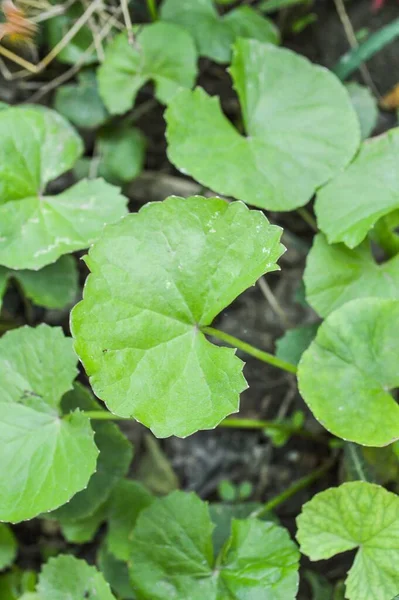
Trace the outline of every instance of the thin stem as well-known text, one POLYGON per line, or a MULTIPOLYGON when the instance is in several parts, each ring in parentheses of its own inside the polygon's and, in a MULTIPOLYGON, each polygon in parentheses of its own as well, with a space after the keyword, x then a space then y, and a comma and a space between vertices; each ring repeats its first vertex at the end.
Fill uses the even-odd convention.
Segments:
POLYGON ((313 471, 308 475, 301 478, 295 482, 283 492, 273 498, 257 510, 251 513, 251 517, 259 518, 272 510, 290 498, 298 492, 312 484, 315 481, 321 478, 324 474, 328 472, 334 464, 336 459, 336 454, 318 468, 313 471))
POLYGON ((156 4, 155 0, 147 0, 147 5, 148 11, 150 15, 152 21, 156 21, 158 18, 158 16, 156 4))
POLYGON ((130 45, 133 46, 135 42, 135 38, 133 32, 133 27, 131 19, 127 0, 121 0, 121 5, 124 19, 127 31, 128 39, 130 45))
POLYGON ((129 420, 129 418, 127 417, 121 417, 110 412, 105 410, 101 410, 103 411, 84 411, 84 414, 89 418, 95 420, 129 420))
POLYGON ((303 429, 298 429, 287 424, 271 420, 244 419, 242 418, 227 418, 220 423, 219 427, 227 428, 248 429, 273 429, 308 439, 326 444, 328 444, 328 439, 323 436, 312 433, 303 429))
POLYGON ((293 326, 285 312, 274 295, 267 282, 265 277, 261 277, 257 282, 260 289, 265 298, 270 305, 272 309, 277 315, 280 319, 285 328, 289 328, 293 326))
POLYGON ((310 226, 313 231, 318 232, 318 228, 317 223, 313 216, 312 215, 306 208, 302 207, 297 209, 297 211, 306 223, 310 226))
POLYGON ((229 345, 237 348, 256 358, 261 361, 272 365, 285 371, 296 374, 297 370, 296 366, 278 358, 270 353, 263 351, 245 342, 226 333, 211 327, 202 327, 201 331, 206 334, 225 342, 229 345))

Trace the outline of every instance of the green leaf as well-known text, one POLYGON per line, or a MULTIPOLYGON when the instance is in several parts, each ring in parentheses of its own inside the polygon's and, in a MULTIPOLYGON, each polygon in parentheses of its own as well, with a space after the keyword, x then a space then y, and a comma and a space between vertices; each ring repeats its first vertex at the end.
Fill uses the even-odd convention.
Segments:
POLYGON ((106 520, 108 513, 108 503, 105 502, 93 513, 89 516, 83 519, 74 521, 63 521, 60 523, 60 527, 62 534, 69 543, 77 544, 81 544, 89 542, 93 540, 101 524, 106 520))
POLYGON ((76 375, 76 358, 72 349, 72 339, 64 337, 61 329, 42 325, 35 329, 24 327, 9 332, 0 339, 0 376, 1 386, 0 407, 0 453, 1 457, 0 476, 2 483, 0 490, 0 520, 15 522, 29 519, 64 504, 77 492, 86 486, 91 475, 95 470, 98 451, 95 445, 89 419, 77 411, 64 420, 60 418, 60 401, 63 394, 72 387, 72 382, 76 375))
POLYGON ((317 187, 323 184, 343 168, 352 157, 359 143, 359 126, 347 92, 331 73, 289 50, 279 48, 252 40, 239 40, 235 46, 232 66, 230 70, 241 104, 246 136, 240 134, 223 114, 217 97, 209 97, 201 87, 192 92, 187 90, 180 92, 171 102, 166 112, 168 147, 168 155, 172 163, 183 172, 191 175, 202 184, 219 193, 237 198, 253 205, 272 210, 288 211, 308 203, 317 187))
POLYGON ((158 440, 150 434, 144 434, 143 438, 144 446, 144 453, 141 454, 140 463, 137 468, 136 478, 149 490, 156 495, 165 495, 174 490, 179 488, 179 480, 170 463, 167 457, 163 451, 158 440))
MULTIPOLYGON (((114 423, 93 420, 91 425, 95 433, 94 438, 96 445, 100 452, 95 473, 91 477, 86 489, 77 494, 66 504, 50 515, 64 523, 89 518, 110 496, 112 491, 119 480, 126 475, 131 462, 133 453, 131 444, 114 423)), ((99 406, 89 390, 80 384, 76 382, 73 389, 62 398, 62 408, 65 413, 72 413, 78 409, 85 411, 99 410, 99 406)))
POLYGON ((100 234, 105 223, 113 222, 125 214, 127 200, 119 194, 119 190, 100 180, 82 181, 57 196, 44 196, 46 184, 74 166, 83 149, 81 140, 65 120, 55 112, 47 109, 26 107, 28 108, 12 108, 0 112, 0 264, 13 269, 39 269, 55 261, 63 254, 88 247, 100 234))
POLYGON ((353 248, 360 244, 379 219, 399 208, 399 182, 394 175, 399 167, 399 128, 395 128, 382 135, 364 142, 357 156, 345 171, 341 172, 318 193, 315 206, 319 227, 327 236, 329 243, 344 242, 348 247, 353 248))
POLYGON ((284 335, 276 341, 276 356, 281 359, 289 363, 296 365, 298 364, 303 353, 307 349, 314 338, 318 330, 319 324, 310 324, 308 325, 300 326, 286 331, 284 335))
POLYGON ((153 24, 141 27, 134 33, 135 39, 133 45, 129 41, 128 34, 124 32, 116 36, 106 48, 104 61, 98 70, 99 92, 108 110, 113 114, 120 114, 125 112, 133 106, 138 92, 147 82, 153 81, 155 85, 155 96, 160 102, 167 104, 180 88, 193 87, 197 73, 197 56, 193 40, 183 29, 173 24, 157 22, 153 24))
POLYGON ((78 84, 64 85, 57 88, 55 95, 54 108, 72 123, 78 127, 84 129, 94 129, 105 123, 109 117, 108 112, 105 107, 98 92, 96 79, 86 75, 80 75, 78 84))
POLYGON ((297 518, 298 530, 297 538, 300 543, 301 551, 314 561, 329 558, 335 555, 352 549, 359 548, 353 565, 346 580, 346 597, 350 600, 364 600, 368 598, 379 598, 389 600, 396 594, 399 588, 399 572, 396 567, 399 559, 399 497, 377 485, 363 482, 344 483, 339 488, 331 488, 318 494, 302 507, 302 514, 297 518))
POLYGON ((111 498, 108 523, 108 531, 106 539, 108 550, 119 560, 127 562, 129 558, 130 539, 134 525, 141 511, 152 503, 155 497, 140 484, 131 480, 122 480, 115 488, 111 498))
POLYGON ((192 197, 187 199, 171 197, 161 203, 148 204, 139 212, 106 229, 100 241, 92 247, 86 261, 91 272, 85 287, 83 301, 73 309, 71 321, 76 349, 90 378, 95 394, 106 402, 109 409, 120 416, 133 417, 152 429, 157 438, 175 435, 184 437, 200 429, 213 428, 227 415, 237 411, 240 392, 247 386, 242 373, 242 364, 232 349, 216 346, 206 340, 200 328, 209 325, 220 311, 263 274, 278 269, 276 262, 282 253, 280 228, 270 225, 262 212, 250 211, 240 202, 230 204, 219 198, 192 197))
POLYGON ((101 573, 94 567, 87 564, 84 560, 80 560, 70 555, 61 555, 57 557, 50 559, 43 568, 39 577, 38 593, 41 600, 116 600, 111 592, 108 584, 101 573))
POLYGON ((179 0, 164 0, 160 14, 163 20, 174 23, 181 26, 188 31, 195 41, 199 54, 220 63, 226 63, 230 61, 233 43, 240 37, 256 39, 262 42, 279 43, 279 32, 271 21, 263 17, 255 10, 247 6, 243 6, 231 11, 226 16, 220 16, 212 0, 194 0, 189 3, 183 3, 179 0))
POLYGON ((349 249, 343 244, 329 245, 324 235, 320 234, 315 237, 312 249, 308 255, 304 279, 306 287, 306 296, 309 303, 320 316, 324 317, 347 302, 360 298, 373 297, 399 299, 399 255, 381 264, 377 264, 374 260, 369 242, 365 240, 362 244, 353 250, 349 249))
POLYGON ((62 256, 58 261, 38 271, 23 270, 17 271, 0 266, 0 308, 9 280, 15 280, 20 285, 25 296, 38 306, 43 306, 47 308, 60 309, 67 305, 72 304, 76 297, 78 292, 78 273, 75 260, 72 256, 62 256))
POLYGON ((105 544, 103 544, 97 557, 99 566, 104 577, 108 582, 112 589, 121 600, 134 600, 137 599, 130 581, 127 563, 117 560, 112 553, 109 552, 105 544))
POLYGON ((165 600, 172 597, 177 600, 224 600, 229 597, 238 599, 269 597, 278 600, 294 600, 298 585, 298 563, 299 555, 295 545, 289 538, 288 532, 272 523, 251 519, 240 521, 234 519, 230 538, 225 545, 216 566, 212 546, 212 525, 207 504, 194 495, 176 491, 167 497, 157 500, 148 508, 142 511, 133 532, 131 548, 130 576, 133 584, 143 600, 165 600))
POLYGON ((349 93, 353 106, 358 116, 361 132, 362 139, 367 139, 376 126, 378 118, 378 109, 376 100, 368 88, 355 82, 351 82, 346 85, 346 88, 349 93))
MULTIPOLYGON (((97 62, 97 58, 94 49, 85 56, 84 55, 94 41, 92 31, 88 25, 83 25, 72 39, 57 55, 57 60, 62 63, 74 65, 79 61, 80 64, 92 64, 97 62)), ((76 3, 63 14, 51 18, 46 21, 46 28, 47 38, 50 48, 54 48, 58 44, 71 29, 78 18, 82 16, 83 12, 83 5, 76 3)))
POLYGON ((399 387, 398 352, 397 340, 399 335, 399 301, 368 298, 353 301, 344 305, 329 315, 319 329, 315 340, 304 354, 299 364, 298 373, 299 387, 301 394, 316 418, 332 433, 344 439, 368 446, 384 446, 399 438, 399 407, 389 391, 399 387))
POLYGON ((99 157, 99 164, 98 171, 100 175, 110 182, 120 184, 128 182, 136 178, 141 172, 144 164, 146 143, 145 138, 140 130, 122 123, 119 127, 114 125, 102 129, 97 139, 97 146, 99 157))
POLYGON ((11 528, 5 524, 0 523, 0 571, 10 566, 14 561, 16 557, 18 548, 17 540, 11 528))
POLYGON ((304 578, 307 582, 312 591, 312 600, 333 600, 333 587, 326 577, 318 573, 309 570, 305 570, 303 574, 304 578))

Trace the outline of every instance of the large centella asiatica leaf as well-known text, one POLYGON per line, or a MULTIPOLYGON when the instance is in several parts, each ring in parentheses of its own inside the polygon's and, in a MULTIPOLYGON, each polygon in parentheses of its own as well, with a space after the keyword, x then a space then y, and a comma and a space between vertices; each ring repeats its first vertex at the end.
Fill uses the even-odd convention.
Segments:
POLYGON ((247 39, 239 39, 235 46, 230 72, 241 104, 245 134, 241 134, 223 114, 218 98, 209 96, 202 88, 181 91, 171 101, 166 112, 168 148, 168 155, 172 163, 184 173, 188 173, 202 184, 217 192, 269 210, 288 211, 306 204, 319 186, 323 185, 351 160, 360 142, 360 133, 358 121, 346 90, 332 73, 289 50, 247 39))
POLYGON ((98 453, 89 419, 82 412, 76 411, 63 418, 60 406, 62 395, 70 389, 77 372, 76 365, 77 359, 72 348, 72 339, 64 337, 61 329, 42 325, 35 329, 26 327, 7 332, 0 341, 0 520, 14 522, 30 519, 41 513, 54 509, 70 500, 73 495, 85 487, 96 467, 98 453))
POLYGON ((58 195, 46 195, 46 188, 49 183, 73 167, 83 150, 82 140, 68 123, 54 111, 40 107, 17 107, 0 111, 0 265, 14 269, 39 269, 57 260, 61 255, 77 250, 86 248, 99 237, 105 223, 114 222, 126 213, 126 199, 120 195, 119 190, 100 179, 80 182, 58 195))
POLYGON ((219 198, 185 198, 171 197, 161 203, 148 204, 137 214, 130 215, 115 225, 106 228, 102 237, 91 249, 86 261, 91 272, 86 283, 83 300, 73 309, 71 321, 76 350, 84 365, 97 396, 104 400, 111 411, 120 416, 133 417, 152 429, 158 437, 176 435, 184 437, 200 429, 213 428, 227 415, 238 410, 240 392, 247 386, 242 373, 242 363, 231 349, 219 347, 209 342, 201 331, 242 292, 263 274, 278 269, 276 262, 284 250, 280 243, 281 229, 270 224, 261 212, 251 211, 241 202, 229 203, 219 198))

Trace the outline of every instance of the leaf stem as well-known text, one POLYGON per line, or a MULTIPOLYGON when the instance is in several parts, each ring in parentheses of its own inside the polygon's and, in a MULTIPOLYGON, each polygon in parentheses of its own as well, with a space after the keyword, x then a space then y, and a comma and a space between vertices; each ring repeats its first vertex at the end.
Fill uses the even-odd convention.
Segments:
POLYGON ((217 427, 244 429, 273 429, 308 439, 326 444, 329 443, 327 438, 321 435, 318 435, 304 429, 299 429, 284 423, 280 423, 275 420, 263 420, 239 418, 231 418, 229 417, 222 421, 217 427))
POLYGON ((317 233, 318 231, 318 226, 316 221, 312 214, 306 209, 306 208, 302 207, 297 209, 298 214, 302 217, 305 222, 310 226, 313 231, 317 233))
POLYGON ((99 411, 84 411, 84 414, 89 418, 95 420, 129 420, 129 417, 122 417, 105 410, 101 410, 99 411))
POLYGON ((261 350, 231 335, 219 330, 215 329, 212 327, 202 327, 201 331, 206 334, 225 342, 229 345, 237 348, 256 358, 261 361, 265 362, 290 373, 296 374, 297 370, 296 366, 281 359, 267 352, 261 350))
POLYGON ((158 16, 156 4, 155 0, 147 0, 147 3, 148 11, 152 20, 152 21, 156 21, 158 18, 158 16))
POLYGON ((308 475, 301 478, 295 482, 283 492, 273 498, 258 509, 251 513, 251 517, 260 518, 290 498, 298 492, 312 484, 315 481, 321 478, 324 474, 328 472, 334 464, 336 460, 336 454, 335 454, 327 460, 323 465, 313 471, 308 475))

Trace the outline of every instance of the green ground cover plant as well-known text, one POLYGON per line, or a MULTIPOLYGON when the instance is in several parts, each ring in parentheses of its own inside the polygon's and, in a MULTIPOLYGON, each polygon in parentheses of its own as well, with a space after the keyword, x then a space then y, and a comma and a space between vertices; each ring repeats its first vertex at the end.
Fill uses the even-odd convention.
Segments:
MULTIPOLYGON (((144 22, 129 22, 136 9, 124 3, 126 26, 112 28, 100 56, 90 21, 63 47, 58 62, 85 66, 75 81, 57 87, 50 108, 28 103, 0 108, 0 308, 6 309, 13 294, 25 305, 24 320, 0 319, 0 599, 19 600, 292 600, 298 597, 300 581, 317 582, 326 595, 319 595, 313 582, 313 600, 392 600, 399 597, 399 406, 399 236, 398 128, 392 128, 371 139, 378 113, 371 91, 355 82, 345 85, 334 73, 279 45, 281 37, 274 22, 258 9, 236 3, 221 10, 213 0, 163 1, 160 7, 148 0, 144 22), (273 498, 252 498, 251 482, 220 486, 222 502, 180 489, 172 474, 169 493, 158 493, 132 476, 131 464, 136 450, 126 429, 133 421, 142 424, 155 438, 184 437, 215 428, 259 429, 280 449, 295 435, 323 444, 328 459, 273 498), (314 310, 314 320, 286 330, 272 354, 219 327, 220 317, 250 287, 284 268, 286 231, 275 220, 289 211, 314 228, 303 277, 306 306, 314 310), (167 156, 173 167, 202 186, 198 195, 171 195, 131 211, 127 186, 142 173, 148 143, 137 124, 137 112, 146 102, 164 111, 167 156), (252 384, 243 371, 245 354, 284 373, 303 398, 302 408, 285 419, 248 419, 241 415, 240 396, 252 384), (19 528, 38 519, 48 531, 56 527, 64 545, 42 551, 42 564, 30 569, 18 561, 19 528), (233 123, 221 99, 196 85, 202 59, 228 70, 240 116, 233 123), (298 511, 295 528, 282 525, 276 508, 333 471, 341 455, 347 458, 346 473, 313 493, 298 511), (346 580, 334 585, 300 564, 301 556, 317 563, 351 550, 346 580), (61 311, 66 318, 55 326, 49 318, 31 319, 31 306, 61 311), (92 549, 81 559, 78 549, 87 545, 92 549), (143 88, 152 97, 142 102, 143 88), (312 417, 313 431, 305 426, 312 417)), ((67 28, 86 15, 85 3, 76 3, 51 19, 46 26, 48 47, 57 48, 67 28)))

